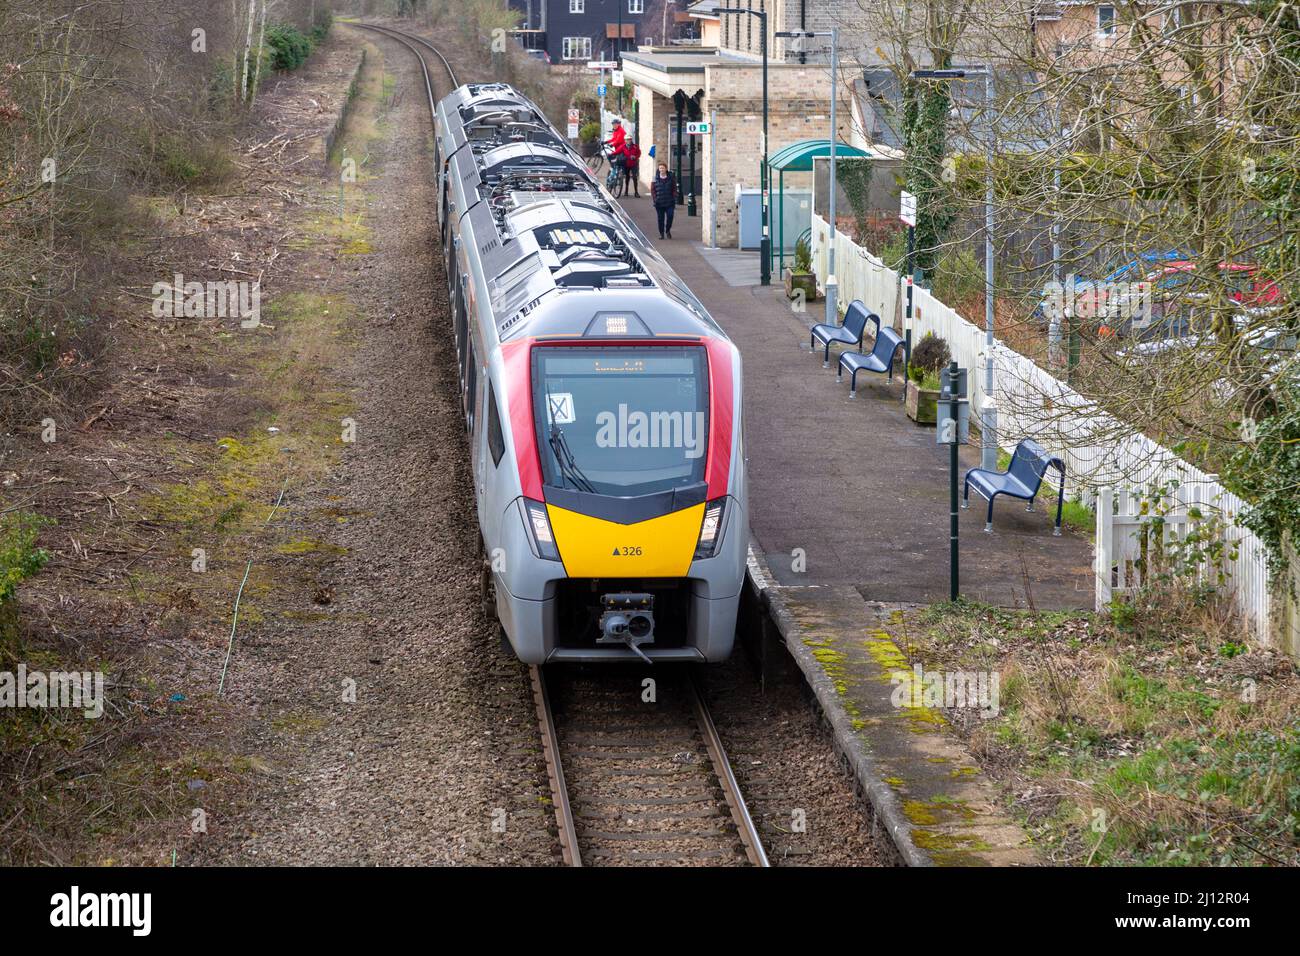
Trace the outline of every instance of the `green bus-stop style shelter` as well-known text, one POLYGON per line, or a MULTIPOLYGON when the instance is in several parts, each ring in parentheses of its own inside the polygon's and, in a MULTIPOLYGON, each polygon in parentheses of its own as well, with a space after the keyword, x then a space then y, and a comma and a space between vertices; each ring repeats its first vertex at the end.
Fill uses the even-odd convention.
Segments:
MULTIPOLYGON (((779 254, 778 276, 783 274, 785 245, 784 238, 785 205, 784 186, 784 176, 786 172, 812 172, 815 159, 830 157, 831 143, 830 139, 812 139, 794 143, 783 148, 769 157, 766 181, 771 183, 773 171, 778 174, 779 188, 777 205, 777 241, 769 247, 769 255, 775 257, 779 254)), ((872 153, 838 140, 835 146, 836 161, 847 158, 872 158, 872 153)))

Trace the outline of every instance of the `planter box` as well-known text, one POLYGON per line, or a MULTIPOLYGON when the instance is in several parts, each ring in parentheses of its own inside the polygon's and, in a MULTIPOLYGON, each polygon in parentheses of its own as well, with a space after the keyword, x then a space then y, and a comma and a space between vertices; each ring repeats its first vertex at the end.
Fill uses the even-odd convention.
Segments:
POLYGON ((908 379, 906 387, 906 395, 905 406, 908 416, 918 424, 929 425, 935 425, 937 421, 937 400, 939 396, 939 390, 921 389, 915 381, 908 379))
POLYGON ((803 290, 804 301, 817 301, 818 293, 815 273, 795 273, 787 268, 785 272, 784 282, 787 298, 794 299, 797 290, 803 290))

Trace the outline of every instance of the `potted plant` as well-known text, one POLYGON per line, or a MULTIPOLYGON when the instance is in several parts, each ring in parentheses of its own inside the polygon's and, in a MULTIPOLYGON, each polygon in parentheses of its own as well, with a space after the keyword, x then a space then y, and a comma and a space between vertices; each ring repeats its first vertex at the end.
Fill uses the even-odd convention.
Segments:
POLYGON ((793 300, 796 296, 796 290, 802 290, 804 301, 815 301, 818 297, 816 277, 812 270, 810 241, 801 237, 796 243, 793 265, 786 268, 784 279, 787 297, 793 300))
POLYGON ((940 386, 940 370, 950 362, 950 353, 946 340, 928 332, 912 350, 909 366, 905 405, 908 416, 919 424, 934 425, 937 421, 937 402, 940 386))
POLYGON ((585 158, 593 156, 598 152, 600 136, 600 124, 595 121, 590 121, 579 128, 579 154, 585 158))

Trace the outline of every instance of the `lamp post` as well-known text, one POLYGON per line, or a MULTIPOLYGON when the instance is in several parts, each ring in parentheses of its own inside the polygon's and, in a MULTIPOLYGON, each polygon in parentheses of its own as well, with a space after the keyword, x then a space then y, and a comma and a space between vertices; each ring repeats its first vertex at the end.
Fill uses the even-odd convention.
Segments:
POLYGON ((994 227, 992 166, 993 162, 993 127, 992 122, 993 80, 991 67, 986 65, 961 69, 930 69, 914 70, 910 77, 918 79, 959 80, 972 75, 984 77, 984 102, 986 123, 985 138, 985 330, 986 357, 985 362, 985 402, 981 414, 981 468, 996 470, 998 451, 996 409, 993 402, 994 366, 994 279, 993 234, 994 227))
POLYGON ((831 42, 831 92, 830 115, 830 177, 829 200, 830 241, 828 245, 827 276, 825 287, 825 324, 838 325, 837 290, 837 281, 835 277, 835 244, 837 185, 836 143, 838 138, 836 120, 836 104, 838 27, 833 27, 828 31, 778 31, 773 36, 781 38, 804 38, 829 37, 831 42))
POLYGON ((720 14, 745 14, 757 17, 760 21, 762 68, 762 95, 763 105, 762 158, 760 170, 760 184, 762 204, 762 235, 760 243, 760 284, 767 287, 771 282, 771 245, 769 225, 768 177, 768 123, 769 119, 768 82, 767 12, 743 7, 717 7, 715 13, 720 14))

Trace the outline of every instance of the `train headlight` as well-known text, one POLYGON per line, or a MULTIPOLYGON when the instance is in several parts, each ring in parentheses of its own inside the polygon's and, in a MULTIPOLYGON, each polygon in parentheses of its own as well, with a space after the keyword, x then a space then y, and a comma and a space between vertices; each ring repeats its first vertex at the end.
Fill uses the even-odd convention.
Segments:
POLYGON ((725 497, 709 503, 706 508, 702 522, 701 529, 694 555, 694 559, 709 558, 714 556, 722 536, 723 519, 725 511, 725 497))
POLYGON ((549 560, 559 561, 560 557, 544 503, 524 498, 524 506, 526 521, 534 547, 539 557, 549 560))

